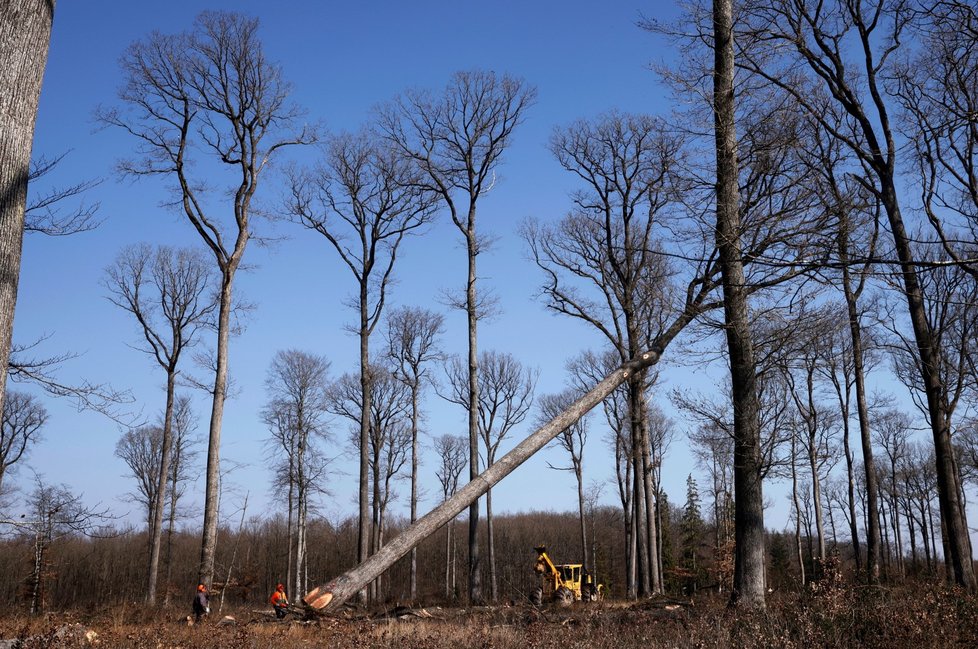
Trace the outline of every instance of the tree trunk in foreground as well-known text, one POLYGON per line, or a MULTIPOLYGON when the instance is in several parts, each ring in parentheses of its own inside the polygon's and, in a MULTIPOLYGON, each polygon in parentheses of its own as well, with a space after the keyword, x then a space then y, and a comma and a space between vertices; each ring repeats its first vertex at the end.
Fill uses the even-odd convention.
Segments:
POLYGON ((763 496, 762 491, 759 410, 757 395, 755 362, 748 318, 746 282, 741 252, 737 148, 735 124, 734 63, 732 0, 713 0, 713 17, 715 66, 714 77, 714 101, 717 178, 716 216, 717 230, 716 235, 722 275, 725 320, 732 388, 734 417, 735 546, 734 580, 730 603, 755 608, 765 608, 763 496))
MULTIPOLYGON (((21 261, 28 179, 37 111, 48 51, 56 0, 6 0, 0 13, 0 94, 0 213, 0 367, 6 369, 9 359, 21 261)), ((0 410, 2 410, 7 371, 0 373, 0 410)))
POLYGON ((554 439, 562 431, 573 424, 606 397, 632 374, 657 363, 662 354, 661 349, 646 351, 640 358, 630 361, 614 371, 550 422, 539 428, 514 448, 448 499, 392 540, 387 546, 353 569, 322 586, 313 589, 301 599, 305 604, 314 609, 328 611, 335 610, 424 540, 454 518, 502 479, 554 439))

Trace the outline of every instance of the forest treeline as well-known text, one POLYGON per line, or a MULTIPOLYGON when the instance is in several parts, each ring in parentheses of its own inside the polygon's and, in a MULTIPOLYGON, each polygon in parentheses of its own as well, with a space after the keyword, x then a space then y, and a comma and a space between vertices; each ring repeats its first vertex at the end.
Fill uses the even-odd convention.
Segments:
MULTIPOLYGON (((805 585, 832 569, 873 585, 918 574, 946 580, 973 595, 977 589, 966 504, 978 467, 976 355, 978 194, 978 16, 971 2, 830 2, 717 0, 687 6, 678 22, 641 21, 682 55, 656 72, 682 108, 670 116, 609 112, 555 127, 548 145, 556 163, 577 182, 560 219, 526 221, 519 227, 544 309, 578 322, 601 344, 565 357, 566 389, 536 395, 536 371, 505 350, 480 349, 478 331, 495 307, 476 262, 490 250, 479 210, 521 125, 531 117, 538 91, 523 78, 484 70, 457 71, 441 89, 405 90, 380 106, 356 133, 325 133, 303 121, 282 68, 265 57, 257 20, 235 12, 203 12, 186 32, 149 34, 122 53, 120 95, 96 111, 100 124, 128 135, 134 148, 119 166, 129 178, 160 177, 174 193, 173 207, 188 226, 188 248, 127 246, 105 273, 104 286, 139 332, 140 345, 167 383, 159 423, 126 431, 116 452, 131 469, 148 530, 104 538, 106 513, 87 508, 68 488, 38 481, 24 493, 31 517, 9 521, 11 555, 31 549, 31 611, 43 609, 54 564, 69 572, 118 544, 129 561, 146 556, 141 583, 151 605, 178 569, 186 580, 219 587, 240 557, 274 546, 276 561, 255 572, 259 590, 282 579, 298 594, 354 565, 355 578, 330 586, 333 602, 415 600, 433 586, 440 529, 452 554, 450 595, 471 603, 502 601, 525 584, 518 559, 542 539, 577 556, 625 598, 711 587, 729 592, 732 603, 760 609, 773 583, 805 585), (313 350, 279 350, 269 366, 262 410, 286 515, 231 532, 221 526, 221 426, 229 388, 229 339, 237 332, 235 282, 261 214, 253 204, 273 187, 285 195, 278 216, 315 238, 347 268, 359 362, 345 373, 313 350), (395 261, 436 218, 452 223, 465 247, 464 289, 445 298, 467 315, 465 354, 442 349, 443 315, 424 306, 393 306, 395 261), (578 513, 553 540, 521 537, 527 517, 493 515, 492 486, 547 443, 561 448, 577 483, 578 513), (320 482, 328 466, 331 421, 345 422, 357 461, 357 516, 336 530, 315 517, 320 482), (679 410, 698 465, 682 509, 667 508, 660 483, 676 428, 657 404, 667 399, 679 410), (669 357, 719 359, 729 372, 710 393, 659 389, 657 362, 669 357), (456 404, 467 417, 466 435, 436 437, 430 451, 438 484, 419 485, 424 409, 433 397, 456 404), (198 451, 205 483, 198 558, 188 550, 198 536, 174 530, 189 460, 198 451), (595 533, 594 494, 582 468, 597 451, 614 455, 616 509, 595 533), (765 528, 765 485, 788 484, 792 531, 774 535, 765 528), (190 405, 179 391, 189 383, 209 395, 205 445, 192 450, 190 405), (273 177, 269 166, 295 148, 318 144, 318 163, 273 177), (895 395, 872 390, 872 377, 885 374, 904 386, 917 412, 901 409, 895 395), (408 524, 390 514, 396 479, 409 481, 408 524), (441 495, 442 507, 422 518, 417 506, 423 488, 441 495), (523 422, 538 426, 527 440, 502 454, 523 422), (185 352, 199 342, 207 348, 193 370, 185 352), (461 530, 444 524, 467 508, 461 530)), ((12 230, 0 236, 0 274, 15 284, 0 282, 0 316, 12 320, 21 237, 38 223, 27 197, 29 159, 18 149, 22 175, 8 176, 12 230)), ((46 420, 39 398, 10 389, 3 403, 0 474, 21 461, 46 420)), ((13 347, 9 376, 117 417, 112 392, 95 385, 64 386, 51 377, 52 361, 29 359, 30 346, 13 347)), ((5 19, 0 54, 21 35, 30 40, 10 57, 46 48, 50 25, 11 31, 5 19)), ((90 227, 83 212, 47 229, 67 232, 90 227)), ((22 123, 32 131, 37 97, 25 92, 22 123)), ((50 20, 53 5, 24 12, 30 25, 50 20)), ((10 348, 10 322, 0 322, 0 347, 10 348)))
MULTIPOLYGON (((42 610, 101 610, 123 603, 138 604, 145 599, 144 565, 150 549, 146 530, 105 528, 95 537, 77 536, 63 538, 46 553, 43 565, 42 610)), ((239 525, 220 527, 217 563, 220 580, 215 582, 211 600, 230 609, 266 607, 268 597, 287 572, 288 525, 284 517, 253 516, 239 525)), ((732 583, 732 544, 716 540, 721 534, 708 518, 700 516, 695 499, 685 506, 668 505, 661 519, 664 593, 677 598, 693 597, 699 592, 728 593, 732 583)), ((498 556, 499 604, 526 603, 541 578, 533 570, 536 546, 544 544, 557 563, 580 563, 582 558, 577 531, 579 522, 574 514, 535 511, 497 516, 495 523, 498 556)), ((456 605, 465 603, 466 539, 445 529, 428 538, 419 548, 419 566, 416 599, 411 599, 410 560, 399 561, 379 582, 378 604, 456 605)), ((590 565, 607 598, 623 598, 626 594, 623 576, 626 568, 621 509, 599 505, 586 513, 590 565)), ((351 518, 334 523, 314 516, 308 527, 308 579, 322 584, 356 564, 356 520, 351 518)), ((164 545, 159 602, 169 608, 187 611, 194 592, 200 532, 181 528, 164 545)), ((21 535, 0 541, 0 595, 16 610, 28 611, 34 591, 34 537, 21 535)), ((813 552, 814 536, 803 536, 803 566, 797 560, 795 540, 791 532, 771 533, 766 538, 768 582, 773 590, 796 591, 803 571, 816 572, 824 568, 813 552)), ((899 558, 895 544, 886 543, 884 561, 891 583, 941 583, 940 561, 920 553, 899 558)), ((848 574, 852 569, 852 549, 842 536, 830 535, 830 570, 848 574)), ((400 518, 391 523, 391 534, 401 531, 407 522, 400 518)), ((482 542, 486 541, 486 525, 482 523, 482 542)), ((464 529, 464 518, 454 524, 464 529)))

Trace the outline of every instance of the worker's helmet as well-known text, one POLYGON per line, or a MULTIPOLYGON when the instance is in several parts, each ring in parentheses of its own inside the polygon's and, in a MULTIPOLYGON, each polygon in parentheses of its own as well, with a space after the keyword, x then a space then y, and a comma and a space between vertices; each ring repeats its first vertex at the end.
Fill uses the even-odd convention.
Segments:
POLYGON ((279 583, 276 588, 276 589, 280 591, 284 591, 284 587, 285 588, 283 584, 279 583))
POLYGON ((197 588, 197 589, 198 592, 202 592, 207 590, 205 585, 203 584, 199 584, 197 588))

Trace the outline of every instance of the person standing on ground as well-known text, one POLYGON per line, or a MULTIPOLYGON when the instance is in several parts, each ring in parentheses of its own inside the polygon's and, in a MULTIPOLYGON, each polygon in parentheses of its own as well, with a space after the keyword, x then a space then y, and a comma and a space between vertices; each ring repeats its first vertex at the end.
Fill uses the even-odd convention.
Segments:
POLYGON ((195 618, 195 623, 199 623, 204 615, 209 614, 209 598, 207 588, 204 584, 199 584, 197 588, 197 592, 193 601, 192 607, 195 618))
POLYGON ((270 601, 275 611, 276 617, 279 619, 285 618, 289 604, 284 585, 280 583, 271 597, 270 601))

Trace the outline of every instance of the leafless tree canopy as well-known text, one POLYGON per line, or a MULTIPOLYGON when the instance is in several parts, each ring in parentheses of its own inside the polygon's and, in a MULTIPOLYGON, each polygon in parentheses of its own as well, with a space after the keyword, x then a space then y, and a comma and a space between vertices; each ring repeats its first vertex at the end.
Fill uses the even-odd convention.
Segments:
POLYGON ((2 421, 0 421, 0 497, 4 495, 3 480, 8 471, 24 458, 30 446, 36 444, 40 437, 40 432, 49 417, 46 410, 31 394, 8 390, 3 405, 2 421))

